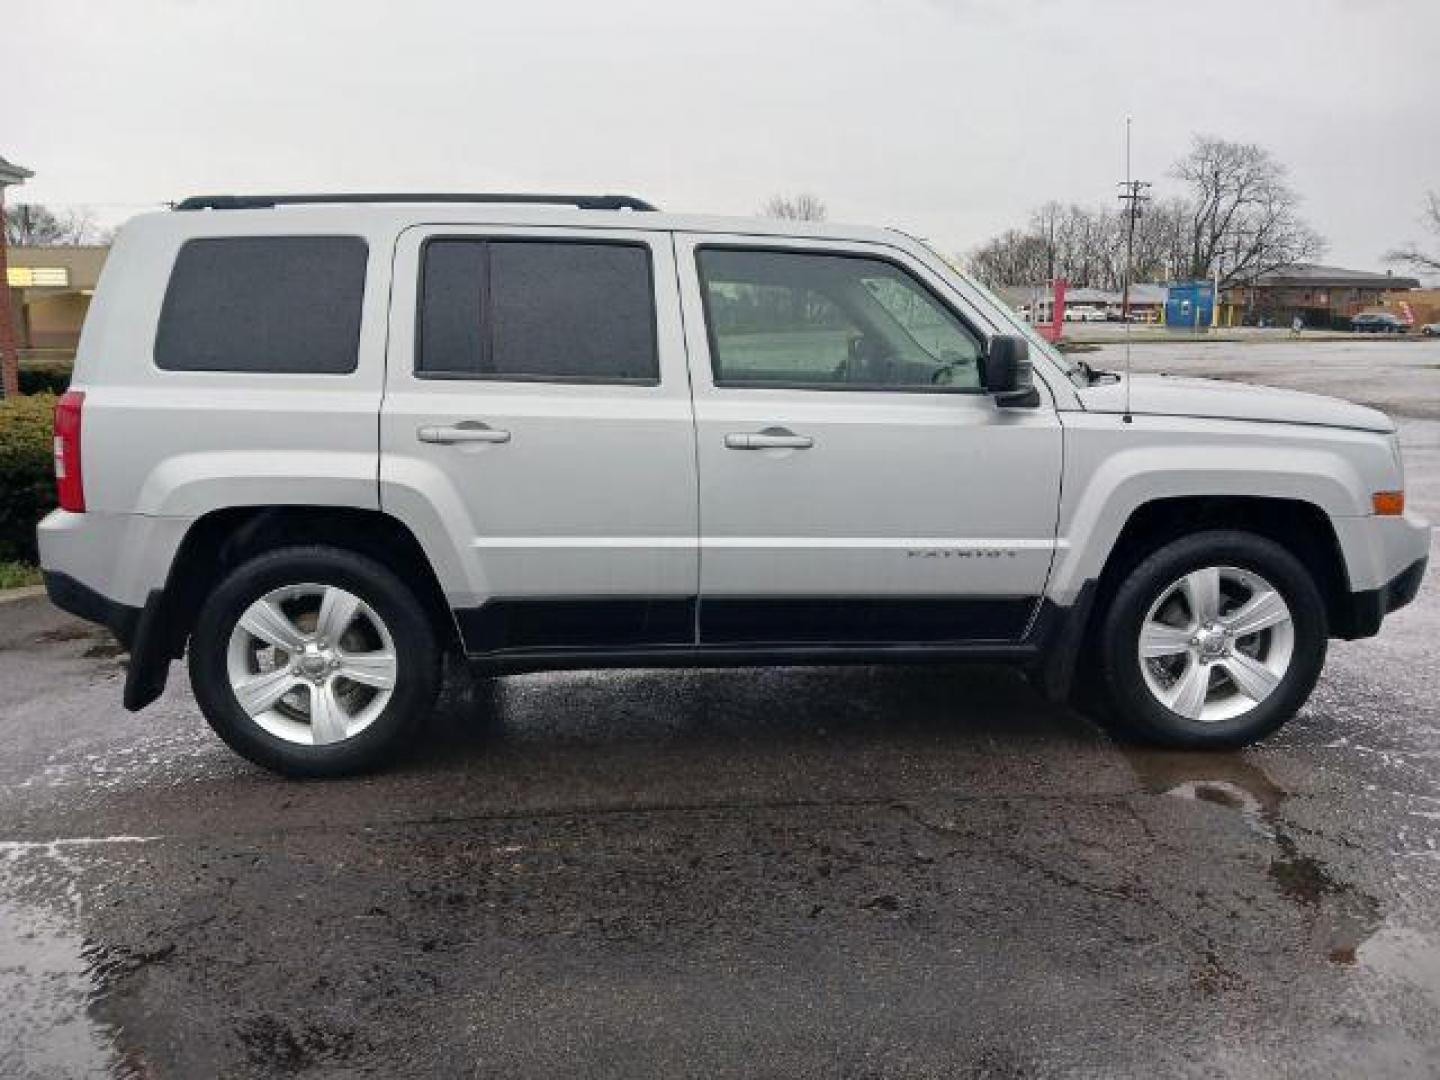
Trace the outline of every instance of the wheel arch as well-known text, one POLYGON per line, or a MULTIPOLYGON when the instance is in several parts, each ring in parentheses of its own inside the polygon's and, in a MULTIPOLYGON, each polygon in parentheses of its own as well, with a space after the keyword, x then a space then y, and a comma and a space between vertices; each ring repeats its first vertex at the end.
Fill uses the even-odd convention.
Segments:
POLYGON ((1051 613, 1042 636, 1048 641, 1045 660, 1040 669, 1040 687, 1051 700, 1068 700, 1076 689, 1084 700, 1094 696, 1082 673, 1092 669, 1097 647, 1097 633, 1124 575, 1149 553, 1175 539, 1199 531, 1219 528, 1252 532, 1276 542, 1296 556, 1313 577, 1324 601, 1330 634, 1342 637, 1353 636, 1354 611, 1342 549, 1327 511, 1307 500, 1227 494, 1162 497, 1146 500, 1131 509, 1099 565, 1074 589, 1073 598, 1064 604, 1048 601, 1041 613, 1051 613))
POLYGON ((1273 497, 1224 495, 1220 496, 1184 496, 1151 500, 1135 508, 1124 523, 1096 581, 1094 602, 1088 617, 1087 632, 1097 626, 1128 569, 1151 552, 1169 542, 1189 534, 1212 529, 1249 532, 1275 542, 1295 556, 1309 572, 1323 598, 1332 633, 1344 633, 1348 613, 1349 581, 1340 543, 1327 513, 1317 505, 1303 500, 1273 497))
POLYGON ((326 545, 366 555, 395 571, 414 591, 446 648, 459 647, 458 631, 431 560, 415 534, 400 520, 382 511, 330 506, 270 505, 225 508, 202 515, 187 530, 172 563, 165 590, 167 656, 180 657, 204 599, 228 570, 257 555, 290 545, 326 545))

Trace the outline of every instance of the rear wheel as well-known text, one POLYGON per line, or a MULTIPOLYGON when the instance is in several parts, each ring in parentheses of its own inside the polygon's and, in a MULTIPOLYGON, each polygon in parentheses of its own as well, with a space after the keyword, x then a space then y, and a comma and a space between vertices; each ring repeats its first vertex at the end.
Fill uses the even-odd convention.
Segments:
POLYGON ((226 577, 207 601, 190 641, 190 672, 195 695, 210 724, 226 743, 251 761, 283 774, 307 776, 338 775, 372 769, 392 760, 410 738, 432 705, 439 681, 439 653, 432 628, 419 601, 393 573, 372 559, 339 548, 308 547, 277 550, 245 563, 226 577))
POLYGON ((1105 616, 1100 650, 1104 681, 1114 718, 1124 730, 1147 740, 1175 746, 1218 747, 1245 745, 1272 733, 1306 701, 1324 664, 1328 632, 1323 601, 1306 568, 1283 548, 1268 539, 1241 532, 1215 530, 1166 544, 1142 562, 1117 592, 1105 616))

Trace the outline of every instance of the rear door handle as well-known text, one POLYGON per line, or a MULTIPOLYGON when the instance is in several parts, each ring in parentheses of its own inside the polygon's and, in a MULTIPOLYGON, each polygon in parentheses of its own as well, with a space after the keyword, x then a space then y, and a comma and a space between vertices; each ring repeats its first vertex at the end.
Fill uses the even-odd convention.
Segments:
POLYGON ((508 443, 511 439, 511 434, 508 430, 494 429, 482 422, 474 421, 464 421, 452 426, 422 426, 417 431, 417 437, 421 442, 435 444, 480 443, 508 443))
POLYGON ((775 448, 806 449, 814 446, 812 437, 792 433, 782 429, 768 429, 762 432, 750 433, 730 433, 725 436, 724 444, 727 448, 742 450, 755 450, 775 448))

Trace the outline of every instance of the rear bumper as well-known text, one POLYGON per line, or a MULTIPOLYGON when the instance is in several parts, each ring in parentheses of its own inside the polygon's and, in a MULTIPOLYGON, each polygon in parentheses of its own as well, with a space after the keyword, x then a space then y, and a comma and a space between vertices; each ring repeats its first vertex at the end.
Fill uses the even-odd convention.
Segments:
POLYGON ((133 646, 136 628, 140 619, 142 609, 112 600, 61 571, 44 570, 43 581, 50 600, 57 607, 84 620, 107 627, 127 650, 133 646))
POLYGON ((154 700, 164 689, 170 661, 183 653, 184 637, 178 637, 166 600, 165 590, 174 556, 190 522, 182 518, 96 512, 78 513, 54 510, 38 525, 37 537, 46 588, 53 603, 61 609, 110 629, 130 654, 124 693, 125 708, 135 711, 154 700))
POLYGON ((108 628, 130 654, 123 694, 123 705, 127 710, 137 711, 154 701, 163 691, 168 678, 169 663, 176 653, 162 589, 152 591, 144 606, 137 607, 115 601, 60 571, 44 570, 43 579, 50 601, 64 611, 108 628))

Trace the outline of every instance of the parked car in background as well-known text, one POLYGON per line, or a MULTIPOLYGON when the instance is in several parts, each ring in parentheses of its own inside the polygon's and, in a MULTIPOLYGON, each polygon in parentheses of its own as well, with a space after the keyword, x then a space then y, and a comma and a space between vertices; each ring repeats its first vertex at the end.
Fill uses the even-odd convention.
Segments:
POLYGON ((46 586, 59 607, 111 627, 130 652, 123 703, 138 710, 161 694, 171 663, 185 655, 196 700, 215 731, 240 754, 280 773, 329 776, 388 763, 430 712, 447 653, 493 675, 572 668, 1003 661, 1021 665, 1052 700, 1078 699, 1133 736, 1176 747, 1234 747, 1269 735, 1297 711, 1317 682, 1330 638, 1366 638, 1419 589, 1430 547, 1430 527, 1406 507, 1397 428, 1383 413, 1341 400, 1234 383, 1098 372, 1059 353, 930 248, 898 232, 828 224, 664 215, 630 196, 205 197, 134 219, 120 230, 90 313, 70 389, 56 404, 55 457, 60 506, 38 528, 46 586))
POLYGON ((1440 336, 1440 322, 1422 325, 1420 332, 1425 336, 1440 336))
POLYGON ((1408 325, 1400 318, 1389 312, 1370 312, 1357 315, 1351 319, 1351 329, 1356 332, 1377 333, 1407 333, 1409 329, 1408 325))

